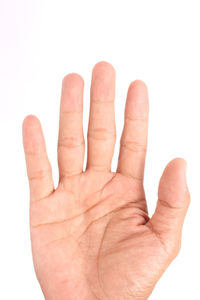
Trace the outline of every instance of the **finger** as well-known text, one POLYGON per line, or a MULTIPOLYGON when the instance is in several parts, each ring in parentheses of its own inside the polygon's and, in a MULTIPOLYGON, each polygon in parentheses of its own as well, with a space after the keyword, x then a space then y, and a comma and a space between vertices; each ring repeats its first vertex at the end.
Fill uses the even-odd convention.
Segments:
POLYGON ((113 155, 116 136, 115 127, 114 98, 115 96, 115 71, 113 67, 109 63, 105 62, 100 62, 94 66, 92 74, 91 93, 90 114, 88 130, 88 153, 87 168, 91 168, 96 170, 103 171, 110 170, 111 166, 112 157, 113 155))
POLYGON ((30 187, 31 200, 35 201, 44 198, 48 196, 53 192, 54 188, 51 167, 47 156, 44 138, 39 120, 34 116, 30 115, 25 118, 23 124, 23 141, 26 161, 28 178, 30 187))
POLYGON ((81 76, 77 74, 73 73, 67 75, 63 80, 61 97, 60 112, 59 132, 58 143, 58 160, 60 179, 65 176, 69 176, 74 175, 81 173, 83 169, 84 153, 83 121, 83 94, 84 82, 81 76))
POLYGON ((146 152, 147 144, 148 122, 148 94, 146 85, 140 80, 136 80, 130 84, 128 91, 125 110, 125 114, 124 127, 121 139, 118 166, 118 172, 132 177, 136 179, 142 180, 144 173, 144 168, 146 152))
POLYGON ((190 197, 186 181, 186 162, 182 159, 178 158, 173 160, 169 163, 165 169, 160 181, 158 193, 158 200, 156 210, 149 223, 153 230, 158 233, 158 236, 165 241, 171 241, 169 245, 176 245, 177 242, 180 243, 181 234, 184 218, 186 214, 190 201, 190 197), (172 241, 175 240, 175 243, 172 241))

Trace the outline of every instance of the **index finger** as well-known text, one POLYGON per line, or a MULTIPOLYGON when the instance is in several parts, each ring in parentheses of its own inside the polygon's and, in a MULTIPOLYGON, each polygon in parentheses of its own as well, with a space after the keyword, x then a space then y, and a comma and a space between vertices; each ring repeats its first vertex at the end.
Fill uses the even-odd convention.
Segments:
POLYGON ((145 159, 146 155, 147 144, 148 124, 148 94, 146 85, 141 80, 135 80, 129 87, 127 97, 125 112, 125 116, 124 127, 121 139, 121 144, 118 165, 118 172, 131 177, 138 180, 143 180, 145 159))

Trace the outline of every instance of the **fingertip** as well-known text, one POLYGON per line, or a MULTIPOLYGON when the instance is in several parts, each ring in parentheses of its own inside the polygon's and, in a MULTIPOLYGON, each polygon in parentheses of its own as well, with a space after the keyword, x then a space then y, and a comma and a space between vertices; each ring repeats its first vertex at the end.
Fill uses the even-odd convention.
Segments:
POLYGON ((27 115, 24 119, 23 122, 23 126, 27 126, 25 125, 32 123, 36 121, 39 121, 39 119, 37 118, 38 117, 32 114, 29 114, 31 115, 27 115))
POLYGON ((128 90, 127 96, 125 113, 128 118, 143 119, 148 119, 149 106, 148 97, 148 92, 146 84, 141 80, 135 80, 130 83, 128 90))
POLYGON ((84 80, 82 76, 80 74, 76 73, 70 73, 66 75, 65 75, 62 80, 62 86, 65 87, 69 87, 67 86, 73 87, 77 87, 75 86, 79 85, 77 86, 84 85, 84 80))
POLYGON ((127 100, 130 101, 139 103, 143 103, 145 102, 148 106, 148 89, 146 84, 141 80, 135 80, 130 83, 128 90, 127 100))
POLYGON ((100 72, 101 75, 105 75, 105 72, 108 77, 109 73, 111 75, 115 75, 116 73, 115 69, 112 64, 106 61, 99 61, 101 62, 97 62, 94 66, 92 70, 93 77, 95 75, 99 75, 100 72))
POLYGON ((147 86, 145 82, 139 79, 132 81, 129 86, 129 90, 135 89, 147 92, 148 90, 147 86))
POLYGON ((44 139, 41 126, 40 121, 35 115, 27 115, 23 121, 22 128, 24 150, 30 153, 37 151, 42 147, 44 143, 44 139))
POLYGON ((69 73, 63 78, 62 83, 62 89, 60 107, 60 111, 64 113, 75 112, 82 112, 83 106, 83 97, 84 81, 82 77, 82 76, 77 73, 69 73))
POLYGON ((22 123, 22 129, 24 134, 32 128, 38 127, 40 126, 40 122, 37 116, 36 116, 32 114, 28 115, 24 118, 24 119, 22 123))
POLYGON ((115 78, 116 76, 114 67, 109 63, 105 61, 101 61, 96 64, 93 68, 92 73, 91 94, 91 98, 94 103, 94 101, 107 102, 114 102, 115 94, 115 78))

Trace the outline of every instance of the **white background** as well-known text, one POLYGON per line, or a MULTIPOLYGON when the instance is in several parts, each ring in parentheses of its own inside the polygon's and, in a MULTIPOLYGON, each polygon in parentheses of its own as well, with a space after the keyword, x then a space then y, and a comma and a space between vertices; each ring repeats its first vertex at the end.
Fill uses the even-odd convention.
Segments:
MULTIPOLYGON (((179 256, 171 265, 157 285, 150 299, 154 300, 185 299, 200 299, 199 280, 200 260, 199 255, 200 251, 199 234, 200 230, 199 219, 200 200, 198 191, 199 185, 200 148, 199 141, 200 119, 200 45, 199 41, 200 17, 199 1, 182 1, 104 0, 54 0, 0 0, 0 102, 0 189, 1 193, 0 202, 0 299, 42 300, 43 296, 34 274, 31 255, 28 224, 29 194, 21 137, 21 126, 24 116, 31 113, 39 117, 43 125, 49 156, 53 165, 55 181, 57 181, 56 146, 61 82, 64 75, 71 72, 79 72, 85 79, 84 125, 86 130, 89 105, 89 91, 92 67, 97 61, 106 60, 113 64, 117 73, 116 100, 116 116, 119 142, 123 121, 123 111, 128 84, 135 79, 143 79, 149 87, 150 109, 149 144, 147 158, 145 184, 150 213, 155 209, 158 180, 167 162, 175 157, 184 157, 188 163, 188 180, 192 201, 185 223, 183 233, 182 249, 179 256)), ((117 146, 112 168, 115 169, 118 152, 117 146)))

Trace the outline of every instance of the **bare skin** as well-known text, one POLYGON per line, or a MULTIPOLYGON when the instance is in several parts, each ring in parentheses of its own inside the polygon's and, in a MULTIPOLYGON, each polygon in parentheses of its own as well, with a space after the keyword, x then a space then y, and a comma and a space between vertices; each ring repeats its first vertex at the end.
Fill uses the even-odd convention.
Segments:
POLYGON ((165 169, 159 184, 157 208, 151 219, 148 215, 143 184, 144 167, 147 141, 148 117, 148 94, 146 85, 138 80, 131 83, 128 90, 125 112, 124 127, 122 135, 118 166, 116 173, 111 172, 111 164, 116 138, 114 109, 115 87, 115 70, 108 62, 100 62, 94 66, 92 76, 90 113, 87 140, 88 144, 87 163, 86 169, 83 173, 83 163, 85 151, 82 122, 83 100, 83 80, 80 75, 73 73, 66 76, 63 80, 60 110, 60 120, 58 144, 58 163, 60 177, 58 187, 54 187, 50 164, 47 156, 43 134, 39 120, 34 116, 26 117, 23 124, 23 137, 28 176, 30 185, 30 223, 33 258, 36 274, 44 294, 45 299, 50 300, 130 300, 141 300, 148 299, 156 283, 169 264, 179 254, 182 226, 190 199, 185 177, 186 162, 179 158, 172 160, 165 169))

